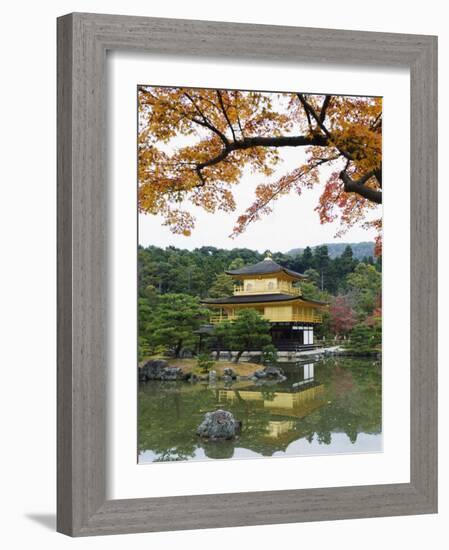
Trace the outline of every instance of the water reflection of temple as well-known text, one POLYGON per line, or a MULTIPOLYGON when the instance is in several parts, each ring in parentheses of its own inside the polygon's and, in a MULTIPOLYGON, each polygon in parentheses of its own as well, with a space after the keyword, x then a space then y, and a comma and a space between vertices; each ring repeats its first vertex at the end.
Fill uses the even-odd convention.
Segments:
POLYGON ((218 399, 220 403, 230 402, 234 404, 238 402, 250 402, 252 407, 260 407, 275 417, 268 421, 266 429, 266 437, 277 439, 282 438, 298 437, 298 421, 320 408, 326 403, 325 396, 325 386, 315 381, 313 364, 307 364, 298 368, 297 381, 288 387, 279 386, 274 389, 267 385, 253 385, 240 389, 218 389, 218 399))

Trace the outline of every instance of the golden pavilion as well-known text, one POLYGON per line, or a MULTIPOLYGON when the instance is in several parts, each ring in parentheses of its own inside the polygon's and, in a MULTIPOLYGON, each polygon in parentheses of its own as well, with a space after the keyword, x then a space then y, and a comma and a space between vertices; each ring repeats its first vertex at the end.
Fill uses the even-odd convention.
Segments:
POLYGON ((314 327, 322 321, 322 312, 328 307, 327 303, 303 298, 298 282, 307 279, 306 276, 286 268, 274 262, 269 254, 262 261, 236 270, 225 271, 239 284, 234 285, 234 291, 232 296, 215 299, 207 299, 202 302, 215 311, 209 320, 213 324, 234 320, 241 309, 246 308, 253 308, 271 323, 271 334, 273 343, 279 350, 286 351, 294 350, 301 346, 312 346, 314 342, 314 327))

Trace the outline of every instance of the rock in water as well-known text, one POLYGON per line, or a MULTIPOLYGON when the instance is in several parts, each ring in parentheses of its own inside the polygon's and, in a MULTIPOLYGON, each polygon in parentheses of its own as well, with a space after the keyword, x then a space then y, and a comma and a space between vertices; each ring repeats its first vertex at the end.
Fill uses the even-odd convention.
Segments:
POLYGON ((274 379, 280 379, 285 377, 284 372, 280 367, 274 366, 269 366, 265 368, 265 373, 267 378, 274 379))
POLYGON ((178 367, 166 367, 161 374, 161 380, 179 380, 183 375, 182 369, 178 367))
POLYGON ((196 432, 198 436, 212 440, 227 440, 232 439, 240 432, 240 422, 235 421, 233 414, 228 411, 219 409, 213 412, 206 413, 202 422, 198 427, 196 432))
POLYGON ((211 383, 215 383, 217 379, 217 374, 215 370, 210 370, 208 374, 209 382, 211 383))
POLYGON ((223 375, 232 378, 230 379, 235 379, 236 377, 235 371, 232 368, 228 367, 223 370, 223 375))
POLYGON ((142 367, 141 371, 148 380, 155 380, 160 379, 164 371, 168 366, 167 361, 163 360, 150 360, 142 367))
POLYGON ((286 379, 284 372, 280 367, 274 366, 269 366, 257 371, 254 374, 255 379, 265 379, 281 381, 287 380, 286 379))
POLYGON ((144 366, 140 368, 139 373, 139 378, 141 381, 150 380, 168 380, 172 381, 181 379, 183 375, 182 369, 178 367, 170 367, 166 360, 149 360, 144 366))

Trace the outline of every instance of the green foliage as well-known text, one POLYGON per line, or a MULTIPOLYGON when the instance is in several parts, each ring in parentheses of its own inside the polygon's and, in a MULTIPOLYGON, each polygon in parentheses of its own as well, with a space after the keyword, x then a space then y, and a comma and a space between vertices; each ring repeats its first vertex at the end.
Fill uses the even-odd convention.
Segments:
POLYGON ((307 276, 309 282, 317 287, 319 286, 320 282, 320 274, 316 269, 310 268, 306 270, 305 270, 303 274, 307 276))
POLYGON ((153 349, 148 337, 147 329, 152 317, 153 310, 149 302, 148 298, 140 297, 138 300, 138 333, 139 331, 138 340, 138 360, 141 361, 145 357, 153 353, 153 349))
POLYGON ((254 309, 249 308, 241 310, 238 314, 237 317, 229 326, 229 334, 231 346, 238 352, 235 361, 238 362, 241 356, 245 351, 249 351, 253 349, 259 349, 266 345, 271 343, 270 327, 270 323, 266 320, 254 309))
POLYGON ((217 352, 217 357, 221 349, 230 349, 237 351, 236 362, 238 362, 242 354, 246 351, 261 349, 266 346, 275 352, 276 350, 271 344, 270 325, 269 321, 265 320, 256 310, 249 308, 238 312, 237 317, 233 322, 225 321, 215 326, 214 335, 214 347, 217 352))
MULTIPOLYGON (((139 272, 139 359, 155 352, 155 347, 161 343, 176 352, 176 330, 158 329, 159 322, 155 316, 158 309, 166 309, 166 302, 159 303, 167 294, 199 298, 230 296, 233 291, 233 279, 224 272, 262 261, 265 254, 249 249, 239 248, 228 250, 211 247, 201 247, 191 251, 170 247, 164 249, 151 246, 147 248, 138 247, 139 272)), ((381 263, 379 258, 374 266, 370 257, 365 263, 355 259, 351 246, 346 246, 341 255, 333 258, 329 251, 332 247, 323 246, 312 249, 308 247, 296 255, 273 252, 273 260, 290 269, 307 275, 309 279, 299 284, 305 298, 332 303, 334 296, 344 295, 349 307, 354 313, 354 320, 342 327, 325 315, 324 324, 316 326, 317 338, 337 333, 344 333, 352 327, 354 323, 380 316, 381 263)), ((225 326, 220 325, 215 334, 217 351, 231 346, 231 331, 225 326)), ((190 329, 190 336, 185 335, 183 346, 193 346, 195 339, 193 332, 198 327, 196 320, 190 329)), ((202 323, 208 320, 204 316, 202 323)))
POLYGON ((333 335, 331 324, 331 319, 329 311, 324 310, 322 314, 322 323, 316 325, 314 330, 315 336, 315 341, 326 340, 332 338, 334 334, 333 335))
POLYGON ((157 303, 158 298, 159 294, 155 286, 150 284, 143 291, 143 296, 146 298, 148 306, 154 307, 157 303))
POLYGON ((229 265, 228 270, 236 270, 240 269, 245 266, 245 262, 241 257, 237 257, 231 261, 229 265))
POLYGON ((139 335, 138 338, 138 361, 140 362, 147 357, 152 354, 152 349, 149 343, 147 338, 144 337, 139 335))
POLYGON ((330 302, 332 295, 328 292, 324 290, 320 290, 316 284, 312 281, 302 281, 300 285, 299 285, 304 298, 314 300, 326 302, 330 302))
MULTIPOLYGON (((359 242, 357 243, 327 243, 328 251, 330 258, 334 259, 344 254, 349 247, 354 257, 359 260, 368 257, 374 257, 374 252, 375 242, 359 242)), ((303 253, 304 249, 300 248, 294 248, 287 253, 296 256, 303 253)), ((313 247, 312 250, 317 247, 313 247)))
POLYGON ((214 361, 211 359, 210 354, 206 353, 202 353, 198 355, 197 362, 197 366, 203 374, 204 373, 208 373, 214 365, 214 361))
POLYGON ((262 348, 262 362, 265 364, 276 364, 278 361, 278 355, 277 350, 275 346, 271 344, 268 344, 262 348))
POLYGON ((348 350, 355 354, 360 355, 369 354, 380 350, 381 338, 381 327, 379 323, 373 326, 369 326, 361 324, 353 328, 350 334, 350 341, 347 347, 348 350))
POLYGON ((381 290, 381 275, 374 266, 366 263, 359 263, 355 268, 353 272, 347 275, 346 279, 348 289, 353 298, 354 308, 360 320, 362 320, 372 313, 376 306, 381 290))
POLYGON ((214 298, 226 297, 232 295, 233 291, 234 283, 232 278, 228 275, 224 273, 220 273, 215 276, 215 279, 208 293, 209 297, 214 298))
POLYGON ((157 304, 153 311, 151 320, 146 325, 144 335, 152 346, 164 345, 168 348, 178 357, 182 349, 187 346, 193 346, 196 342, 197 338, 193 331, 198 329, 201 323, 204 323, 207 317, 207 311, 200 304, 198 298, 183 294, 166 294, 159 297, 157 304))
MULTIPOLYGON (((179 249, 171 246, 164 249, 152 246, 145 248, 139 247, 138 253, 139 295, 144 298, 146 290, 150 285, 156 294, 175 293, 184 293, 203 298, 209 295, 209 291, 214 285, 217 275, 222 274, 227 270, 234 270, 263 260, 265 254, 250 249, 238 248, 229 250, 206 246, 192 250, 179 249)), ((348 274, 353 272, 359 261, 353 254, 350 246, 346 247, 340 256, 334 257, 329 252, 333 247, 326 245, 312 249, 308 247, 298 254, 272 253, 273 260, 289 269, 303 273, 313 268, 311 281, 316 287, 334 295, 345 291, 347 283, 346 278, 348 274)), ((380 271, 381 264, 379 259, 375 267, 380 271)))

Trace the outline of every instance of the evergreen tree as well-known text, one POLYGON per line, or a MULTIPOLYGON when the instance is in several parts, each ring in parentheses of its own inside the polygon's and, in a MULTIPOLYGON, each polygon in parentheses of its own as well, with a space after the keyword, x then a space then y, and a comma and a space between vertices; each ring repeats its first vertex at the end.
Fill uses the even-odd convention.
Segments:
POLYGON ((375 266, 368 264, 362 262, 358 264, 353 272, 348 275, 346 279, 348 288, 353 297, 356 311, 360 320, 364 319, 372 313, 376 307, 381 289, 381 274, 376 270, 375 266))
POLYGON ((195 331, 199 328, 200 324, 207 319, 207 311, 199 303, 198 298, 183 294, 165 294, 160 297, 151 319, 147 324, 144 330, 143 334, 152 346, 163 345, 173 351, 175 357, 178 357, 183 347, 192 346, 196 341, 195 331))
POLYGON ((232 277, 224 273, 220 273, 215 276, 215 279, 208 293, 209 297, 213 298, 217 298, 230 296, 233 294, 234 284, 232 277))
POLYGON ((232 348, 237 350, 235 361, 237 363, 244 352, 259 349, 271 343, 270 326, 269 321, 265 320, 256 310, 248 308, 240 311, 237 315, 235 321, 230 324, 230 338, 232 348))

